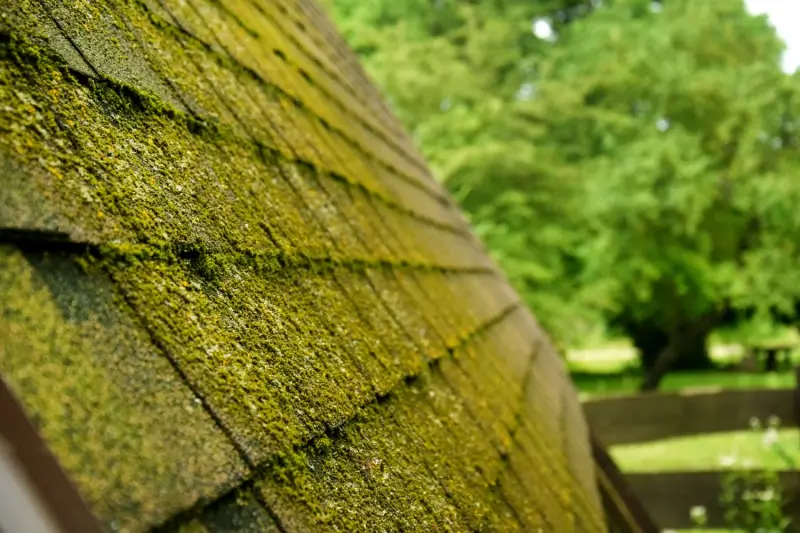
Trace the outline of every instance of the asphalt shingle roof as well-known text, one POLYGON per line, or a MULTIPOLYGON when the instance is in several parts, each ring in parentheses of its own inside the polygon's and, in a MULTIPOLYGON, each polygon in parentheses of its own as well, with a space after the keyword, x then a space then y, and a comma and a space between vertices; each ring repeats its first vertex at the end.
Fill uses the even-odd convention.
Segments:
POLYGON ((543 332, 486 253, 327 19, 311 1, 230 0, 0 0, 0 371, 97 517, 112 531, 518 531, 604 532, 585 424, 573 389, 543 332))

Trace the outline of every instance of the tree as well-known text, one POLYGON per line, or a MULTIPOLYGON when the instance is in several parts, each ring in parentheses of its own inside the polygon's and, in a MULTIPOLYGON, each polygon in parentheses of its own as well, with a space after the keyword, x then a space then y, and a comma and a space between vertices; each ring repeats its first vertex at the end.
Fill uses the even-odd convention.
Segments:
POLYGON ((535 142, 553 147, 570 167, 581 170, 586 189, 584 204, 591 233, 581 251, 583 284, 604 286, 608 315, 631 337, 641 352, 644 369, 655 370, 643 386, 653 389, 672 362, 694 367, 709 364, 704 340, 730 308, 790 305, 800 296, 800 284, 782 283, 788 266, 796 260, 797 202, 800 184, 793 171, 797 169, 796 130, 798 111, 798 83, 778 68, 782 44, 764 18, 749 16, 740 0, 701 2, 673 0, 662 5, 640 0, 616 0, 566 28, 548 58, 540 64, 536 98, 520 112, 545 127, 535 142), (779 297, 769 292, 779 288, 783 291, 779 297))

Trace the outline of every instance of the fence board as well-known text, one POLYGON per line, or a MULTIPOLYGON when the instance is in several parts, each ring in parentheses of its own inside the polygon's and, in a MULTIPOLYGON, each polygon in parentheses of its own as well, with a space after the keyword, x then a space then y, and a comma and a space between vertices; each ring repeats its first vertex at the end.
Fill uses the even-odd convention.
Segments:
POLYGON ((631 486, 627 477, 622 474, 604 447, 594 436, 590 435, 593 457, 595 462, 598 487, 600 493, 608 527, 609 533, 658 533, 660 529, 637 493, 635 488, 631 486))
MULTIPOLYGON (((690 517, 690 509, 694 506, 706 507, 707 519, 706 527, 717 528, 725 526, 723 513, 719 501, 724 472, 718 471, 689 472, 625 473, 626 480, 633 491, 643 503, 648 512, 661 527, 673 529, 693 527, 690 517)), ((784 496, 788 504, 785 511, 795 526, 800 525, 800 479, 796 471, 780 472, 780 481, 784 491, 784 496)))
POLYGON ((659 393, 631 396, 603 398, 584 402, 584 409, 592 431, 605 446, 661 440, 667 438, 747 429, 752 416, 764 420, 771 416, 779 416, 782 427, 797 427, 797 421, 794 389, 744 389, 704 392, 659 393))

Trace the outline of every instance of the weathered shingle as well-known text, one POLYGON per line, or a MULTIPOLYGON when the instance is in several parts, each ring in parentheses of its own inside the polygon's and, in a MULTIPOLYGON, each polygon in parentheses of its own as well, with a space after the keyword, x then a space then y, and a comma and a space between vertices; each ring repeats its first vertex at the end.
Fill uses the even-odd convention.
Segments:
POLYGON ((148 524, 161 522, 200 499, 214 500, 250 475, 245 463, 182 377, 158 351, 136 319, 119 301, 107 277, 95 267, 81 265, 63 255, 38 252, 23 253, 12 247, 0 245, 0 372, 21 399, 40 431, 95 512, 114 529, 139 530, 148 524))
POLYGON ((573 388, 543 332, 488 255, 338 35, 313 1, 271 2, 264 0, 0 0, 0 183, 0 374, 9 384, 95 514, 109 529, 125 531, 506 531, 603 532, 584 423, 573 388))

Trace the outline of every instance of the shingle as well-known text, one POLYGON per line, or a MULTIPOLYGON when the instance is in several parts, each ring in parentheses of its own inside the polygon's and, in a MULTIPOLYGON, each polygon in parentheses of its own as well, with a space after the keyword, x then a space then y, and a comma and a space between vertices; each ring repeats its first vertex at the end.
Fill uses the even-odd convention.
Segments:
POLYGON ((0 370, 93 510, 112 529, 140 531, 203 499, 213 500, 247 476, 247 468, 226 436, 204 409, 201 402, 133 318, 102 273, 91 267, 84 271, 69 256, 25 253, 4 245, 0 249, 0 370))
POLYGON ((472 531, 601 530, 584 422, 564 369, 541 330, 427 168, 345 45, 312 5, 270 4, 261 0, 104 0, 100 1, 0 0, 0 103, 0 240, 17 242, 26 252, 0 244, 0 334, 6 331, 0 367, 94 511, 111 529, 178 531, 472 531))
POLYGON ((412 184, 382 167, 377 173, 382 183, 390 192, 397 203, 411 211, 438 223, 463 230, 459 220, 451 207, 432 195, 426 190, 412 184))
POLYGON ((181 110, 186 109, 175 93, 152 68, 146 58, 146 52, 129 29, 119 23, 113 12, 107 9, 103 3, 84 0, 42 0, 49 14, 65 32, 66 36, 78 49, 81 55, 92 68, 103 76, 140 90, 152 93, 164 103, 181 110))
POLYGON ((435 530, 468 531, 480 526, 492 511, 487 493, 490 489, 482 470, 500 461, 499 455, 487 446, 480 429, 468 416, 459 397, 452 392, 441 377, 423 374, 419 379, 385 401, 371 406, 339 433, 325 438, 311 448, 287 458, 270 474, 257 483, 268 502, 293 530, 330 531, 430 531, 435 530))
POLYGON ((120 22, 124 23, 140 44, 154 71, 170 85, 180 99, 194 115, 201 117, 205 120, 216 121, 230 128, 237 135, 246 136, 243 127, 225 99, 226 95, 220 92, 206 75, 202 67, 208 64, 201 61, 211 59, 211 54, 197 43, 181 32, 171 16, 157 0, 149 0, 145 3, 148 9, 142 9, 140 5, 126 0, 108 0, 120 22))
POLYGON ((401 272, 389 271, 385 269, 371 269, 366 272, 372 285, 379 296, 385 303, 387 308, 391 310, 393 315, 402 326, 404 330, 422 349, 425 359, 436 359, 447 354, 447 349, 443 342, 431 325, 426 321, 422 312, 414 303, 399 283, 397 277, 405 275, 401 272))
POLYGON ((334 274, 337 280, 350 300, 357 309, 358 314, 373 333, 369 342, 373 347, 372 352, 385 370, 378 387, 381 393, 385 393, 392 389, 403 376, 419 374, 423 366, 423 353, 421 344, 406 330, 385 299, 381 298, 378 287, 372 281, 366 272, 353 272, 341 269, 334 274))
POLYGON ((327 329, 322 312, 334 302, 320 298, 313 287, 319 281, 311 271, 263 272, 246 265, 222 264, 214 272, 210 283, 186 265, 150 261, 124 267, 109 265, 113 277, 153 335, 165 346, 194 387, 201 391, 254 463, 263 461, 267 455, 302 442, 330 426, 336 426, 352 417, 356 409, 373 395, 369 381, 339 342, 347 340, 327 329))
POLYGON ((267 510, 257 499, 252 490, 248 489, 234 491, 204 511, 200 520, 204 527, 211 533, 279 533, 280 529, 267 510))

